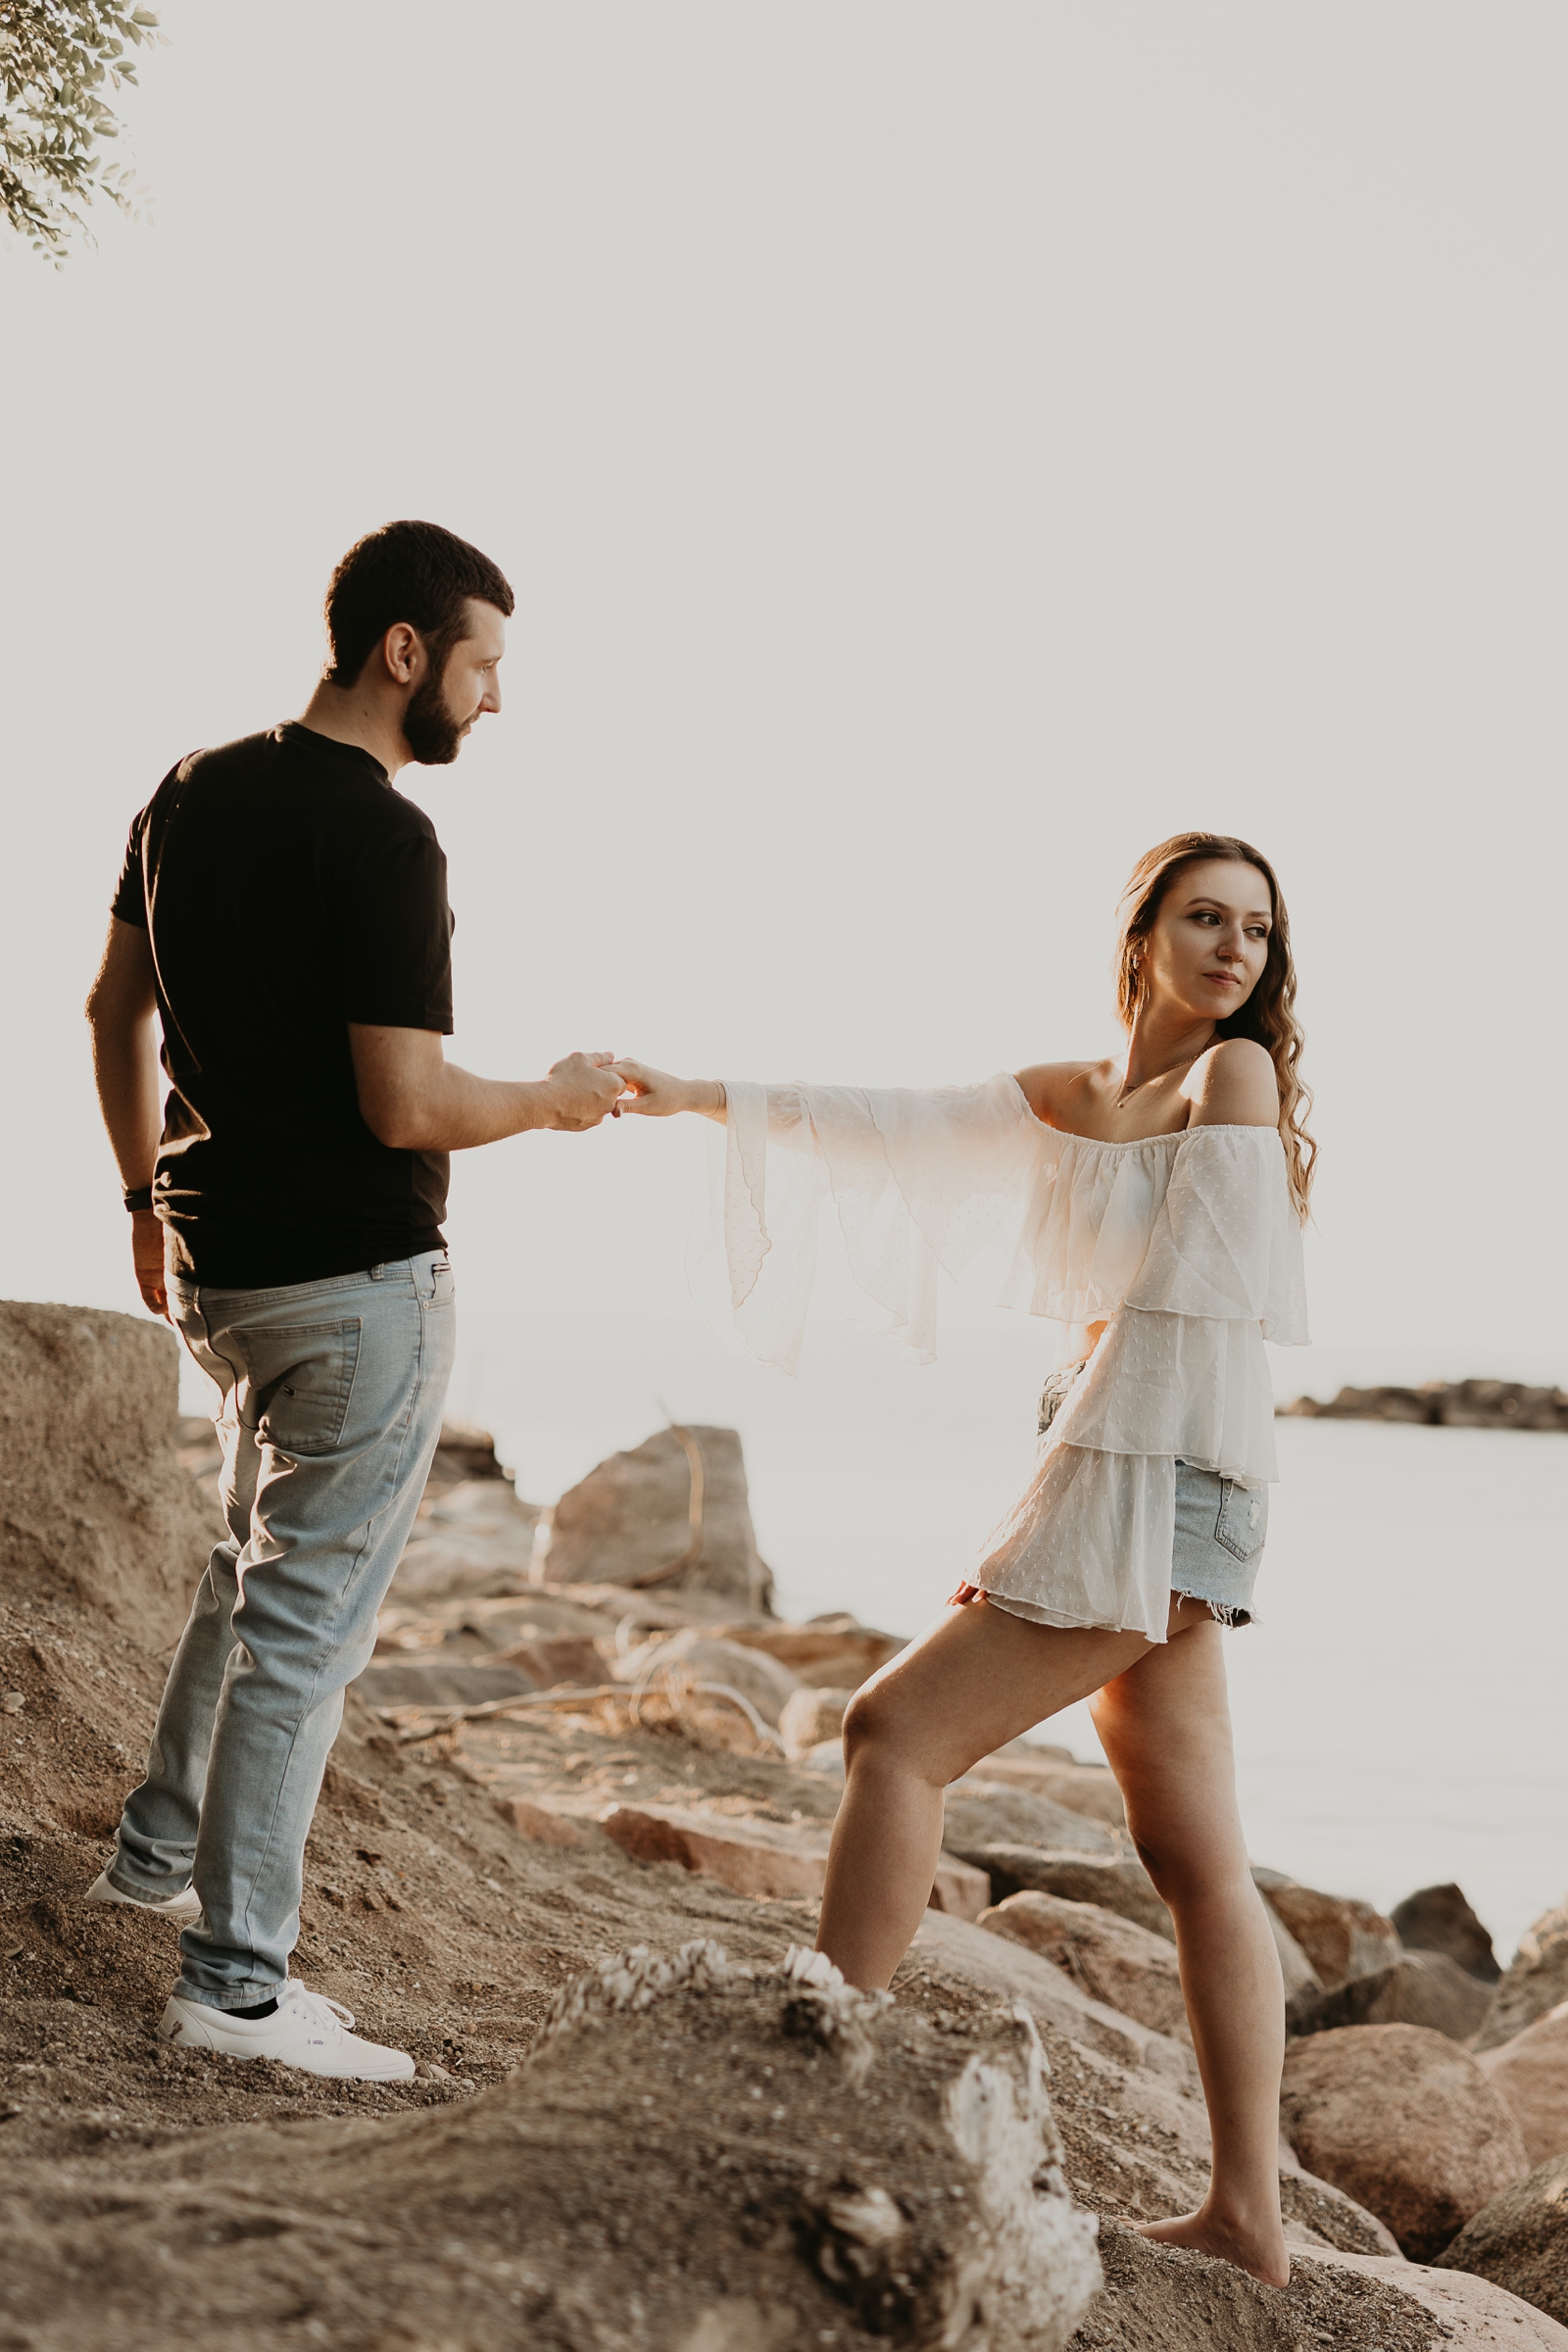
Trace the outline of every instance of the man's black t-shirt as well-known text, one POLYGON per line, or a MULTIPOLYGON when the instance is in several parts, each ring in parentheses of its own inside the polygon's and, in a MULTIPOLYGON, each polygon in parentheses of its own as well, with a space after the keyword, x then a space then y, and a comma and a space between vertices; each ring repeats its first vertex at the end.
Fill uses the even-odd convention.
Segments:
POLYGON ((113 914, 150 933, 170 1089, 154 1188, 155 1204, 173 1238, 172 1265, 188 1279, 219 1289, 264 1289, 316 1280, 441 1247, 448 1178, 447 1154, 392 1149, 379 1143, 360 1113, 347 1023, 452 1032, 451 933, 443 855, 428 817, 396 790, 370 755, 291 723, 183 760, 133 822, 113 914))

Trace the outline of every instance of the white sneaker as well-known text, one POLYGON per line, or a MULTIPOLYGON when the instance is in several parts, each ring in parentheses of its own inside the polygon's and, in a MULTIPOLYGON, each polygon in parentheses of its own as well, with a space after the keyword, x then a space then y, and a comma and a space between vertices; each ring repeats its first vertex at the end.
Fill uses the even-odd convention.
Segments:
POLYGON ((193 1923, 202 1916, 202 1904, 193 1887, 188 1886, 174 1894, 161 1898, 128 1893, 114 1885, 106 1872, 101 1874, 81 1897, 83 1901, 113 1904, 138 1908, 181 1925, 193 1923))
POLYGON ((411 2055, 356 2036, 350 2030, 356 2021, 348 2009, 291 1980, 278 1989, 276 2010, 271 2016, 253 2020, 173 1994, 169 2001, 158 2029, 161 2037, 179 2046, 210 2049, 244 2060, 267 2058, 318 2076, 347 2080, 397 2082, 412 2080, 416 2063, 411 2055))

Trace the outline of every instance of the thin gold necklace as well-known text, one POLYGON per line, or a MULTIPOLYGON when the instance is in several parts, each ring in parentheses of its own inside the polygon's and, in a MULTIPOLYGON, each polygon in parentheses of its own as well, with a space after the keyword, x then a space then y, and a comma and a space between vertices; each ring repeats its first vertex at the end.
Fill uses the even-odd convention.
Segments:
MULTIPOLYGON (((1150 1076, 1133 1087, 1119 1093, 1113 1107, 1120 1108, 1137 1093, 1159 1078, 1169 1075, 1184 1065, 1170 1065, 1167 1069, 1151 1073, 1150 1076)), ((1198 1056, 1194 1055, 1184 1067, 1190 1069, 1198 1056)))

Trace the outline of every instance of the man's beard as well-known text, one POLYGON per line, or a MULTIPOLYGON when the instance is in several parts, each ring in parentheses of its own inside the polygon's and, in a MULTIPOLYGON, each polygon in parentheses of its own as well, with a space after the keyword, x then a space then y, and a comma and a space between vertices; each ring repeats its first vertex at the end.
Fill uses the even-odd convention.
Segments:
POLYGON ((442 678, 433 666, 410 698, 403 717, 403 731, 416 764, 423 765, 451 764, 457 758, 468 722, 453 717, 445 702, 442 678))

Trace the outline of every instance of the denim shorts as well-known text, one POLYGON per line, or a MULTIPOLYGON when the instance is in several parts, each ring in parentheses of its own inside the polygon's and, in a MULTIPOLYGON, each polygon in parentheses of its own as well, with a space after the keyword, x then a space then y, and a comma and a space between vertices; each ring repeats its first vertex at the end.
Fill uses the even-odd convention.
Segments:
MULTIPOLYGON (((1252 1622, 1251 1596, 1267 1532, 1268 1491, 1266 1484, 1250 1484, 1175 1457, 1175 1520, 1171 1581, 1173 1593, 1203 1603, 1216 1621, 1237 1628, 1252 1622)), ((1084 1365, 1076 1363, 1052 1374, 1045 1383, 1040 1404, 1039 1433, 1047 1431, 1084 1365)))

